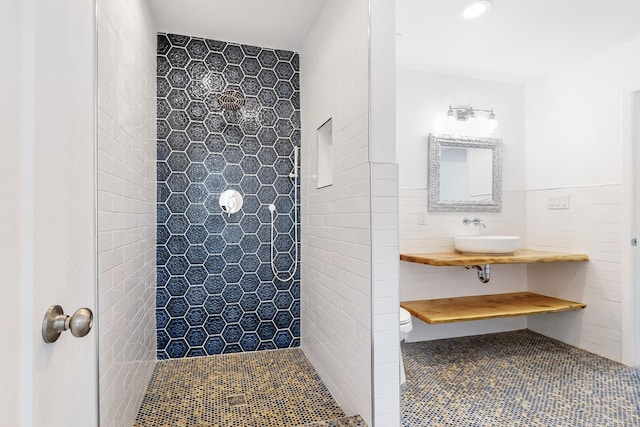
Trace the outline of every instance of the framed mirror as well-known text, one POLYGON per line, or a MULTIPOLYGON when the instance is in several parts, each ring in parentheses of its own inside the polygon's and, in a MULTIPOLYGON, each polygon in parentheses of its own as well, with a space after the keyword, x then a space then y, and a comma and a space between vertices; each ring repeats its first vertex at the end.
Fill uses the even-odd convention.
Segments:
POLYGON ((501 212, 502 180, 502 160, 501 151, 502 143, 500 139, 464 136, 442 135, 430 134, 428 154, 428 210, 439 212, 463 212, 468 211, 491 212, 501 212))

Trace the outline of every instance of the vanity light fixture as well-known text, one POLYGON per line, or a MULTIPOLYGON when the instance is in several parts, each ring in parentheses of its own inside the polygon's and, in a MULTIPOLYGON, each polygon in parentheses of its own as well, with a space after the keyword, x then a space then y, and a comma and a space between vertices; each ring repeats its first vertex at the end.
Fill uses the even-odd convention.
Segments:
POLYGON ((460 15, 464 18, 470 20, 474 19, 488 12, 492 7, 492 2, 488 0, 477 0, 479 1, 474 1, 468 4, 461 10, 460 15))
POLYGON ((489 125, 491 129, 491 130, 495 130, 497 127, 497 121, 495 117, 495 113, 494 113, 492 108, 489 114, 488 113, 489 125))
POLYGON ((456 119, 460 121, 466 121, 470 119, 474 119, 477 117, 477 113, 487 113, 487 119, 493 123, 496 123, 496 116, 494 112, 493 108, 489 110, 481 109, 475 109, 472 107, 453 107, 450 105, 447 113, 447 117, 452 119, 456 119))

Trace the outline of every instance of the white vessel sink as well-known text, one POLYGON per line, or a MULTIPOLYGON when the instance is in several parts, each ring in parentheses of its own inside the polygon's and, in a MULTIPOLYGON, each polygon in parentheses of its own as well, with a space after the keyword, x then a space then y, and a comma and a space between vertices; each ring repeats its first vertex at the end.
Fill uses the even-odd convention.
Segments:
POLYGON ((516 236, 466 236, 462 237, 454 237, 454 246, 457 251, 469 254, 511 254, 518 250, 520 243, 520 237, 516 236))

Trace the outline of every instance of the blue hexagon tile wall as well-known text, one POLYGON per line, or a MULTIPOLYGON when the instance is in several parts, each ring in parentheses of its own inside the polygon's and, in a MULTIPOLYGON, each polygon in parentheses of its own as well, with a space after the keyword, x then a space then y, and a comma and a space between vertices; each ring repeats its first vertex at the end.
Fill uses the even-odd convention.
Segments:
POLYGON ((292 347, 300 344, 300 300, 299 267, 293 280, 281 281, 274 277, 271 266, 271 215, 267 206, 276 205, 274 250, 278 271, 288 271, 295 259, 294 183, 289 175, 293 167, 293 149, 300 144, 299 62, 297 53, 171 34, 159 34, 157 50, 157 168, 158 190, 157 221, 157 315, 158 359, 164 359, 292 347), (245 196, 242 211, 229 216, 222 213, 218 203, 220 192, 233 188, 245 196), (223 109, 219 103, 218 94, 229 89, 244 94, 244 104, 239 110, 223 109))

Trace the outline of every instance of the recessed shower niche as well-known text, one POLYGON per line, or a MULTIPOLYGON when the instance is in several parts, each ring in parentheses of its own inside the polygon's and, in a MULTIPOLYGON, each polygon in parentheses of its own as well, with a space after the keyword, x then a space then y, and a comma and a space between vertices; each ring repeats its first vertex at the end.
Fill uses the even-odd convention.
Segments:
POLYGON ((298 261, 295 242, 297 178, 294 168, 294 147, 300 144, 299 69, 297 53, 173 34, 159 34, 158 38, 157 97, 158 124, 157 311, 158 358, 162 359, 292 347, 300 345, 300 303, 299 272, 284 280, 274 276, 272 262, 276 271, 295 271, 298 261), (235 191, 243 201, 240 209, 220 209, 220 195, 235 191), (269 205, 275 206, 273 218, 269 205))
POLYGON ((330 118, 318 128, 316 133, 317 165, 317 188, 321 188, 333 185, 333 144, 332 129, 333 131, 332 119, 330 118))

